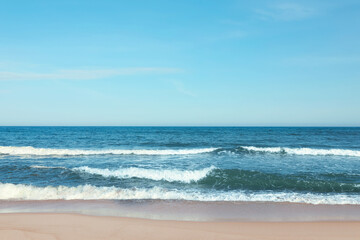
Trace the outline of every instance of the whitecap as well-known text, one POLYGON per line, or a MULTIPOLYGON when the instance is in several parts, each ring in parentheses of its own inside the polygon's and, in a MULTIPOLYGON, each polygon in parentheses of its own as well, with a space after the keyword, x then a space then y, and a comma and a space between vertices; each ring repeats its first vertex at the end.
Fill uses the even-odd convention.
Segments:
POLYGON ((189 183, 193 181, 197 181, 207 176, 212 170, 217 169, 213 166, 198 170, 189 170, 167 169, 150 169, 130 167, 131 168, 122 168, 114 170, 106 169, 93 168, 85 166, 81 167, 73 168, 73 170, 87 173, 100 175, 105 177, 128 178, 143 178, 158 181, 162 180, 172 182, 178 181, 180 182, 189 183))
POLYGON ((216 150, 216 148, 210 148, 188 149, 111 149, 95 150, 73 149, 65 149, 43 148, 36 148, 29 146, 25 147, 5 146, 0 146, 0 154, 13 155, 24 155, 47 156, 54 156, 58 155, 63 156, 89 155, 103 155, 107 154, 120 155, 131 155, 129 154, 138 155, 186 155, 207 153, 212 152, 216 150))
POLYGON ((284 153, 296 155, 326 155, 345 156, 360 157, 360 151, 355 150, 341 149, 323 149, 303 148, 299 148, 277 147, 265 147, 245 146, 240 147, 242 148, 251 151, 259 152, 276 153, 284 153))

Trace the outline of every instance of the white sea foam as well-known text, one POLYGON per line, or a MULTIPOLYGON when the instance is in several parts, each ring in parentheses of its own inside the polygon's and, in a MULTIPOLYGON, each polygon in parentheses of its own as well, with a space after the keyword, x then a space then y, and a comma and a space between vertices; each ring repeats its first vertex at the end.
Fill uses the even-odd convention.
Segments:
POLYGON ((276 147, 262 147, 246 146, 242 146, 242 148, 251 151, 261 152, 276 153, 284 153, 298 155, 330 155, 343 156, 347 156, 360 157, 360 151, 355 150, 339 149, 322 149, 302 148, 298 148, 276 147))
POLYGON ((158 199, 167 200, 181 200, 204 201, 245 201, 268 202, 289 202, 300 203, 323 204, 360 204, 360 199, 358 195, 333 194, 333 195, 318 194, 286 193, 248 193, 239 191, 225 192, 207 192, 179 190, 170 190, 158 187, 147 189, 144 188, 140 189, 134 188, 128 189, 124 189, 113 187, 97 187, 89 185, 83 185, 75 187, 70 187, 62 186, 54 187, 50 186, 46 187, 37 187, 28 185, 16 184, 0 184, 0 200, 55 200, 59 199, 68 200, 76 199, 81 200, 109 199, 120 200, 158 199))
POLYGON ((89 155, 102 155, 106 154, 123 155, 133 154, 136 155, 181 155, 198 154, 211 152, 216 150, 216 148, 187 149, 160 149, 156 150, 152 149, 115 149, 93 150, 71 149, 64 149, 42 148, 36 148, 28 146, 26 147, 2 146, 0 146, 0 154, 15 155, 24 155, 47 156, 54 156, 58 155, 63 156, 89 155))
POLYGON ((48 166, 36 165, 35 165, 30 166, 31 168, 42 169, 67 169, 64 167, 48 166))
POLYGON ((163 180, 171 182, 177 181, 182 182, 189 183, 193 181, 197 181, 207 176, 215 167, 213 166, 206 168, 198 170, 188 170, 166 169, 153 169, 137 168, 133 167, 129 168, 122 168, 115 170, 92 168, 86 166, 82 166, 84 167, 73 168, 73 170, 87 173, 100 175, 106 177, 129 178, 144 178, 154 180, 156 181, 163 180))

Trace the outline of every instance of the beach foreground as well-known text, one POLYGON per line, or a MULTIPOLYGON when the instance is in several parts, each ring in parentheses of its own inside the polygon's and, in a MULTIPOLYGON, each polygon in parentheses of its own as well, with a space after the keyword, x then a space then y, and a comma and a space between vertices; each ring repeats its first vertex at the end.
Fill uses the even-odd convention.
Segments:
POLYGON ((360 239, 360 221, 338 222, 203 222, 153 220, 133 218, 90 216, 77 214, 29 213, 12 213, 10 214, 0 214, 0 240, 35 239, 39 239, 43 240, 52 239, 77 239, 155 239, 157 240, 164 239, 264 239, 268 240, 275 239, 284 239, 289 240, 294 239, 324 239, 328 240, 337 239, 348 240, 360 239))

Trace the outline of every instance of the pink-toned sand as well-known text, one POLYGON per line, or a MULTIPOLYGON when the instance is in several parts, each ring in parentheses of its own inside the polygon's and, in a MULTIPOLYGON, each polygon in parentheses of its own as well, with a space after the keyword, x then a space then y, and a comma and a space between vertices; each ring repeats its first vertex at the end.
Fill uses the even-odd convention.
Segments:
POLYGON ((313 240, 317 239, 330 240, 360 240, 360 222, 197 222, 153 220, 130 218, 92 216, 73 214, 59 214, 51 213, 47 214, 25 213, 13 213, 11 214, 0 214, 0 240, 31 239, 36 239, 43 240, 47 239, 68 240, 79 240, 84 239, 88 240, 99 239, 147 239, 153 240, 188 239, 205 240, 217 239, 226 240, 224 239, 269 240, 290 240, 294 239, 301 240, 313 240))

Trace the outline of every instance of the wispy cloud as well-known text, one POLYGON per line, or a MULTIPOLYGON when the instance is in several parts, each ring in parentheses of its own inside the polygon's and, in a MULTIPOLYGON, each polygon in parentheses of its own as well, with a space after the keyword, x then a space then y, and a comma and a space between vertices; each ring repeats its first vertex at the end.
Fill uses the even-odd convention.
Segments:
POLYGON ((146 67, 141 68, 128 68, 106 69, 74 69, 60 70, 52 72, 45 73, 41 72, 16 72, 0 71, 0 80, 88 80, 108 78, 123 75, 151 74, 168 74, 181 72, 181 69, 175 68, 162 68, 146 67))
POLYGON ((12 92, 9 90, 4 89, 0 89, 0 93, 3 94, 7 94, 12 92))
POLYGON ((291 2, 288 2, 284 3, 279 3, 263 9, 256 9, 255 12, 263 19, 268 20, 266 19, 271 19, 283 21, 289 21, 300 20, 308 18, 316 14, 316 10, 313 8, 296 3, 291 2))

